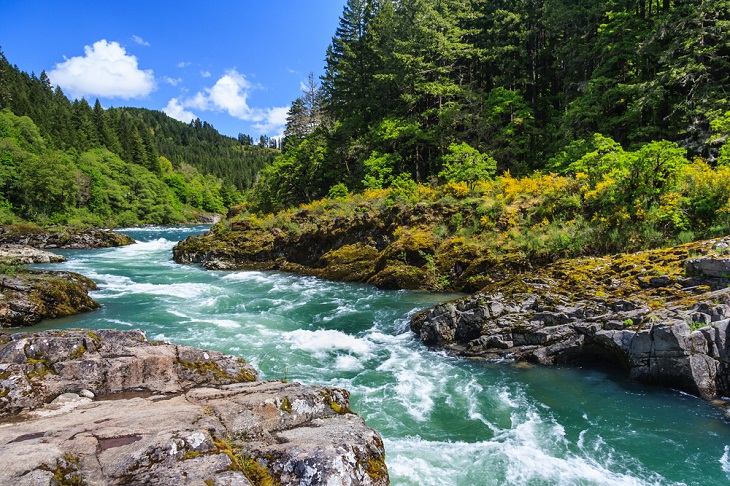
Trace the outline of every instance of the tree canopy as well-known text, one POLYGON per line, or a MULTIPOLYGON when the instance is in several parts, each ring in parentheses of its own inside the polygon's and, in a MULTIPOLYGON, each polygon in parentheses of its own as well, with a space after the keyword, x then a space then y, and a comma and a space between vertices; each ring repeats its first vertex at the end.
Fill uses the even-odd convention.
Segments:
MULTIPOLYGON (((726 89, 730 82, 730 1, 608 0, 534 0, 348 0, 326 56, 326 64, 317 105, 329 123, 312 132, 292 131, 297 144, 307 137, 322 150, 316 152, 317 177, 303 180, 296 193, 281 192, 282 199, 268 200, 278 207, 322 197, 337 183, 354 190, 385 184, 400 174, 407 174, 416 182, 428 182, 443 172, 454 147, 464 144, 496 160, 496 171, 522 175, 552 168, 559 159, 568 165, 584 156, 598 134, 617 143, 622 150, 635 152, 645 145, 664 140, 686 151, 687 158, 701 157, 712 165, 727 158, 721 124, 730 107, 726 89)), ((292 166, 309 164, 306 156, 282 158, 277 162, 296 172, 305 169, 292 166)), ((303 103, 300 97, 289 114, 292 128, 303 103)), ((266 187, 279 186, 275 173, 286 174, 273 168, 266 181, 266 187)))

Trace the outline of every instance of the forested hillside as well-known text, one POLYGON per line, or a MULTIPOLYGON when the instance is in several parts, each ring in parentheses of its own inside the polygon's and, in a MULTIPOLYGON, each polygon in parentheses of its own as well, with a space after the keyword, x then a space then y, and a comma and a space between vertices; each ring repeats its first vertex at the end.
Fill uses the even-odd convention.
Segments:
POLYGON ((70 101, 58 87, 53 88, 44 71, 39 77, 21 72, 0 53, 0 215, 4 225, 18 218, 44 224, 54 223, 105 226, 130 225, 144 223, 174 223, 189 220, 199 212, 222 212, 241 199, 243 190, 251 186, 261 168, 270 163, 278 150, 247 145, 236 139, 220 135, 212 126, 199 120, 186 125, 160 112, 131 108, 104 109, 97 100, 93 107, 84 99, 70 101))
POLYGON ((151 128, 154 144, 159 153, 169 159, 176 167, 184 163, 189 164, 206 174, 212 174, 242 190, 250 188, 253 184, 259 171, 264 167, 270 164, 279 152, 275 149, 253 145, 251 137, 242 136, 237 139, 220 135, 208 122, 197 119, 188 124, 181 123, 162 112, 136 108, 123 108, 121 110, 139 119, 147 126, 151 128))
POLYGON ((282 157, 267 170, 257 190, 257 204, 262 210, 285 207, 323 197, 334 186, 357 190, 450 179, 445 163, 468 159, 482 164, 482 174, 528 175, 534 171, 576 172, 575 162, 590 153, 604 154, 606 147, 639 153, 648 144, 663 141, 688 162, 698 156, 713 166, 721 161, 721 149, 730 130, 727 89, 730 84, 730 3, 726 0, 683 1, 630 0, 348 0, 326 57, 326 70, 319 87, 316 82, 291 108, 282 157))

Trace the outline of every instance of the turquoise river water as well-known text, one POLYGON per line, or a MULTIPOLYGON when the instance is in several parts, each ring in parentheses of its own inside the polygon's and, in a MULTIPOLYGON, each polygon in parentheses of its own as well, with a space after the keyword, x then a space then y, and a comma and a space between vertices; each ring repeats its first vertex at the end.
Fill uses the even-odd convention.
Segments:
POLYGON ((78 272, 95 280, 100 288, 92 294, 104 307, 90 314, 43 323, 39 328, 142 328, 150 338, 206 348, 241 356, 258 368, 263 379, 286 379, 350 389, 353 409, 383 435, 392 485, 579 485, 730 484, 730 426, 721 413, 707 402, 684 393, 639 385, 602 371, 477 362, 452 358, 425 348, 408 329, 412 314, 454 296, 401 291, 384 291, 365 285, 339 283, 273 272, 224 272, 174 264, 170 249, 182 238, 204 231, 206 227, 126 229, 139 243, 122 248, 87 251, 62 251, 69 261, 51 267, 78 272))

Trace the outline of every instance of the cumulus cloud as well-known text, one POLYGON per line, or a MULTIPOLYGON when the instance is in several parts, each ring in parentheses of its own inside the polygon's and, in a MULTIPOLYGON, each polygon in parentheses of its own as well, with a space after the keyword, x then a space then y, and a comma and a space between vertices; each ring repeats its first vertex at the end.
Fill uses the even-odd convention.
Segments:
POLYGON ((180 61, 176 66, 179 68, 184 68, 192 64, 189 62, 180 61))
POLYGON ((153 71, 140 69, 136 57, 128 54, 124 48, 117 42, 108 42, 103 39, 90 46, 84 46, 84 56, 73 57, 57 65, 48 74, 53 83, 60 86, 74 97, 95 96, 126 99, 143 97, 151 93, 156 87, 153 71))
POLYGON ((150 45, 150 43, 146 41, 142 38, 140 36, 134 35, 132 36, 134 41, 135 42, 140 45, 149 47, 150 45))
MULTIPOLYGON (((253 123, 253 127, 263 133, 281 133, 285 124, 289 107, 258 108, 250 106, 248 100, 249 94, 253 87, 245 76, 233 69, 228 71, 211 87, 207 88, 184 100, 172 99, 168 106, 172 112, 176 108, 181 110, 188 109, 195 109, 203 111, 212 111, 225 112, 236 118, 253 123)), ((165 108, 164 111, 172 116, 165 108)))
POLYGON ((166 107, 164 107, 162 111, 166 113, 169 116, 183 122, 188 123, 194 119, 198 118, 195 114, 191 112, 186 110, 185 108, 177 98, 172 98, 168 103, 166 107))
POLYGON ((207 78, 211 77, 211 73, 208 71, 201 71, 200 73, 203 78, 207 78))

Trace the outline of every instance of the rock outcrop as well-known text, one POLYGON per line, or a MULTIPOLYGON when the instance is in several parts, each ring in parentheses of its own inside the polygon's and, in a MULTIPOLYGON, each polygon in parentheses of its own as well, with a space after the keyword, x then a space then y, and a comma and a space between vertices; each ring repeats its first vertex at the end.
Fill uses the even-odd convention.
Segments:
POLYGON ((705 241, 675 248, 602 258, 587 258, 560 262, 484 288, 482 292, 422 312, 412 319, 411 328, 428 345, 448 350, 457 355, 496 360, 520 360, 545 364, 607 364, 625 372, 634 380, 676 388, 708 398, 730 395, 730 295, 728 274, 717 270, 719 258, 712 252, 723 242, 705 241), (702 258, 689 258, 689 254, 706 253, 702 258))
POLYGON ((240 219, 234 212, 204 235, 190 237, 174 246, 173 255, 176 262, 185 264, 198 263, 207 269, 224 270, 244 269, 255 270, 281 270, 333 280, 362 282, 372 284, 384 289, 477 290, 482 279, 481 273, 499 272, 501 267, 490 258, 449 247, 440 248, 431 228, 435 221, 448 220, 456 210, 448 207, 434 207, 418 203, 414 208, 398 205, 379 208, 364 202, 354 213, 327 219, 308 209, 302 209, 291 216, 288 226, 262 227, 260 222, 240 219), (434 257, 436 252, 442 261, 441 268, 436 268, 434 257))
POLYGON ((0 336, 0 484, 146 484, 169 485, 190 484, 238 485, 261 484, 319 484, 388 485, 381 437, 349 410, 349 395, 345 390, 276 381, 257 381, 256 373, 243 359, 184 346, 149 342, 141 331, 88 331, 74 330, 0 336))
POLYGON ((11 262, 18 264, 36 264, 57 263, 66 261, 65 257, 53 253, 28 246, 11 244, 2 244, 0 247, 0 261, 11 262))
POLYGON ((597 298, 585 301, 569 302, 564 296, 524 294, 511 296, 478 294, 458 301, 438 306, 414 317, 410 326, 426 344, 447 349, 458 355, 496 360, 520 360, 548 365, 561 364, 607 364, 626 372, 632 380, 668 386, 710 398, 730 394, 729 372, 730 368, 729 330, 730 318, 730 291, 726 289, 708 295, 712 300, 686 309, 658 310, 636 301, 597 298))
POLYGON ((0 244, 22 245, 37 248, 91 249, 122 246, 134 243, 133 239, 127 235, 108 230, 63 228, 46 230, 30 226, 7 226, 0 228, 0 244))
POLYGON ((13 268, 9 274, 0 274, 0 327, 26 326, 36 324, 44 319, 68 316, 90 311, 98 308, 99 304, 90 297, 88 291, 96 289, 96 284, 91 280, 79 274, 71 272, 32 271, 19 268, 13 268))

